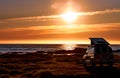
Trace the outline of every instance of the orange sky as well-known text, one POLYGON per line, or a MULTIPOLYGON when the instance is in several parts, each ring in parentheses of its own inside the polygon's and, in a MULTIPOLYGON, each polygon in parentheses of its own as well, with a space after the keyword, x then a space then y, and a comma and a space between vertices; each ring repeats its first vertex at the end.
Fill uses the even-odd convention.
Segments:
POLYGON ((48 0, 37 2, 37 0, 33 1, 29 0, 28 3, 24 3, 24 1, 21 1, 18 3, 14 0, 12 4, 11 2, 6 3, 3 1, 0 2, 0 12, 2 12, 0 15, 0 43, 3 44, 9 44, 7 43, 13 44, 17 44, 17 43, 21 44, 25 43, 30 44, 60 44, 65 43, 84 44, 89 44, 89 37, 102 37, 112 44, 120 44, 120 8, 119 1, 115 0, 113 4, 112 0, 110 0, 108 5, 107 0, 103 1, 93 0, 92 4, 89 0, 84 0, 86 1, 80 0, 75 0, 77 1, 71 0, 52 0, 50 1, 48 0), (15 2, 19 5, 11 5, 15 2), (96 4, 102 4, 102 6, 98 5, 96 4), (22 7, 26 5, 26 6, 28 8, 22 7), (18 9, 20 10, 18 12, 17 8, 18 9), (11 11, 9 10, 7 9, 11 9, 11 11))
POLYGON ((120 23, 108 23, 106 24, 84 24, 78 25, 80 24, 76 25, 78 24, 70 25, 64 25, 60 26, 62 25, 45 26, 36 26, 24 28, 14 28, 2 29, 0 32, 1 33, 0 36, 1 43, 39 43, 37 44, 42 43, 42 44, 46 43, 44 44, 51 43, 76 43, 80 44, 80 43, 84 44, 85 43, 89 43, 89 39, 87 38, 92 37, 101 37, 105 38, 110 41, 110 42, 114 44, 119 43, 119 41, 120 37, 118 37, 119 33, 119 27, 120 23), (1 34, 4 33, 4 35, 1 34))

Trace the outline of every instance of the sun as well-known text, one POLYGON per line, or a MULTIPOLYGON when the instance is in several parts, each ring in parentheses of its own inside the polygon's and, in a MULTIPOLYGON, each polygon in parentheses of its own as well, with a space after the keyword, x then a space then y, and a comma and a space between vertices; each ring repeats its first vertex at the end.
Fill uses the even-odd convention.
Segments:
POLYGON ((62 18, 67 22, 70 23, 74 22, 77 18, 78 16, 78 14, 72 11, 69 11, 59 16, 62 18))

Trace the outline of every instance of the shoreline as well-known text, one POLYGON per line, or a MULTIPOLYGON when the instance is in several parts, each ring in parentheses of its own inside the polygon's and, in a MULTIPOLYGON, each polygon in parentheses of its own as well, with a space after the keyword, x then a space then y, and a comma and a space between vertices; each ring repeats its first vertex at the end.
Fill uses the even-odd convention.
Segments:
POLYGON ((95 67, 94 68, 90 67, 84 67, 82 63, 82 57, 86 50, 81 48, 79 49, 68 51, 63 50, 57 51, 56 52, 57 55, 53 52, 46 54, 41 53, 41 51, 36 52, 32 53, 22 54, 18 54, 14 53, 10 54, 6 54, 0 55, 0 78, 119 78, 120 76, 120 58, 119 56, 115 56, 115 59, 116 63, 114 63, 113 67, 110 67, 106 65, 102 67, 98 65, 95 67), (75 52, 77 54, 71 55, 66 55, 70 52, 71 53, 75 52))

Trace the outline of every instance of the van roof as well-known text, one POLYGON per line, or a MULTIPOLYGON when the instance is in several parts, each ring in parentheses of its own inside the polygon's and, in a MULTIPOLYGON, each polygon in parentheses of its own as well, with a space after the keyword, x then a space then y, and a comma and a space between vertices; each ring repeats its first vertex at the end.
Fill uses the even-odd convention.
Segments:
POLYGON ((91 45, 103 44, 104 45, 109 45, 109 43, 103 38, 89 38, 91 41, 91 45))

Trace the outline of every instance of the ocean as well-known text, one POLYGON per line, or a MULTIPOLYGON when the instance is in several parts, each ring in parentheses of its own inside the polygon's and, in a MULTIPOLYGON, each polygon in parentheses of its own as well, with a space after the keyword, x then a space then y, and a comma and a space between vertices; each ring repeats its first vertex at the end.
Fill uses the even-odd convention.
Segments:
MULTIPOLYGON (((88 44, 0 44, 0 52, 30 52, 43 51, 47 52, 48 51, 63 50, 72 50, 76 48, 87 48, 88 46, 88 44)), ((112 49, 115 50, 120 49, 120 45, 111 45, 112 49)))

